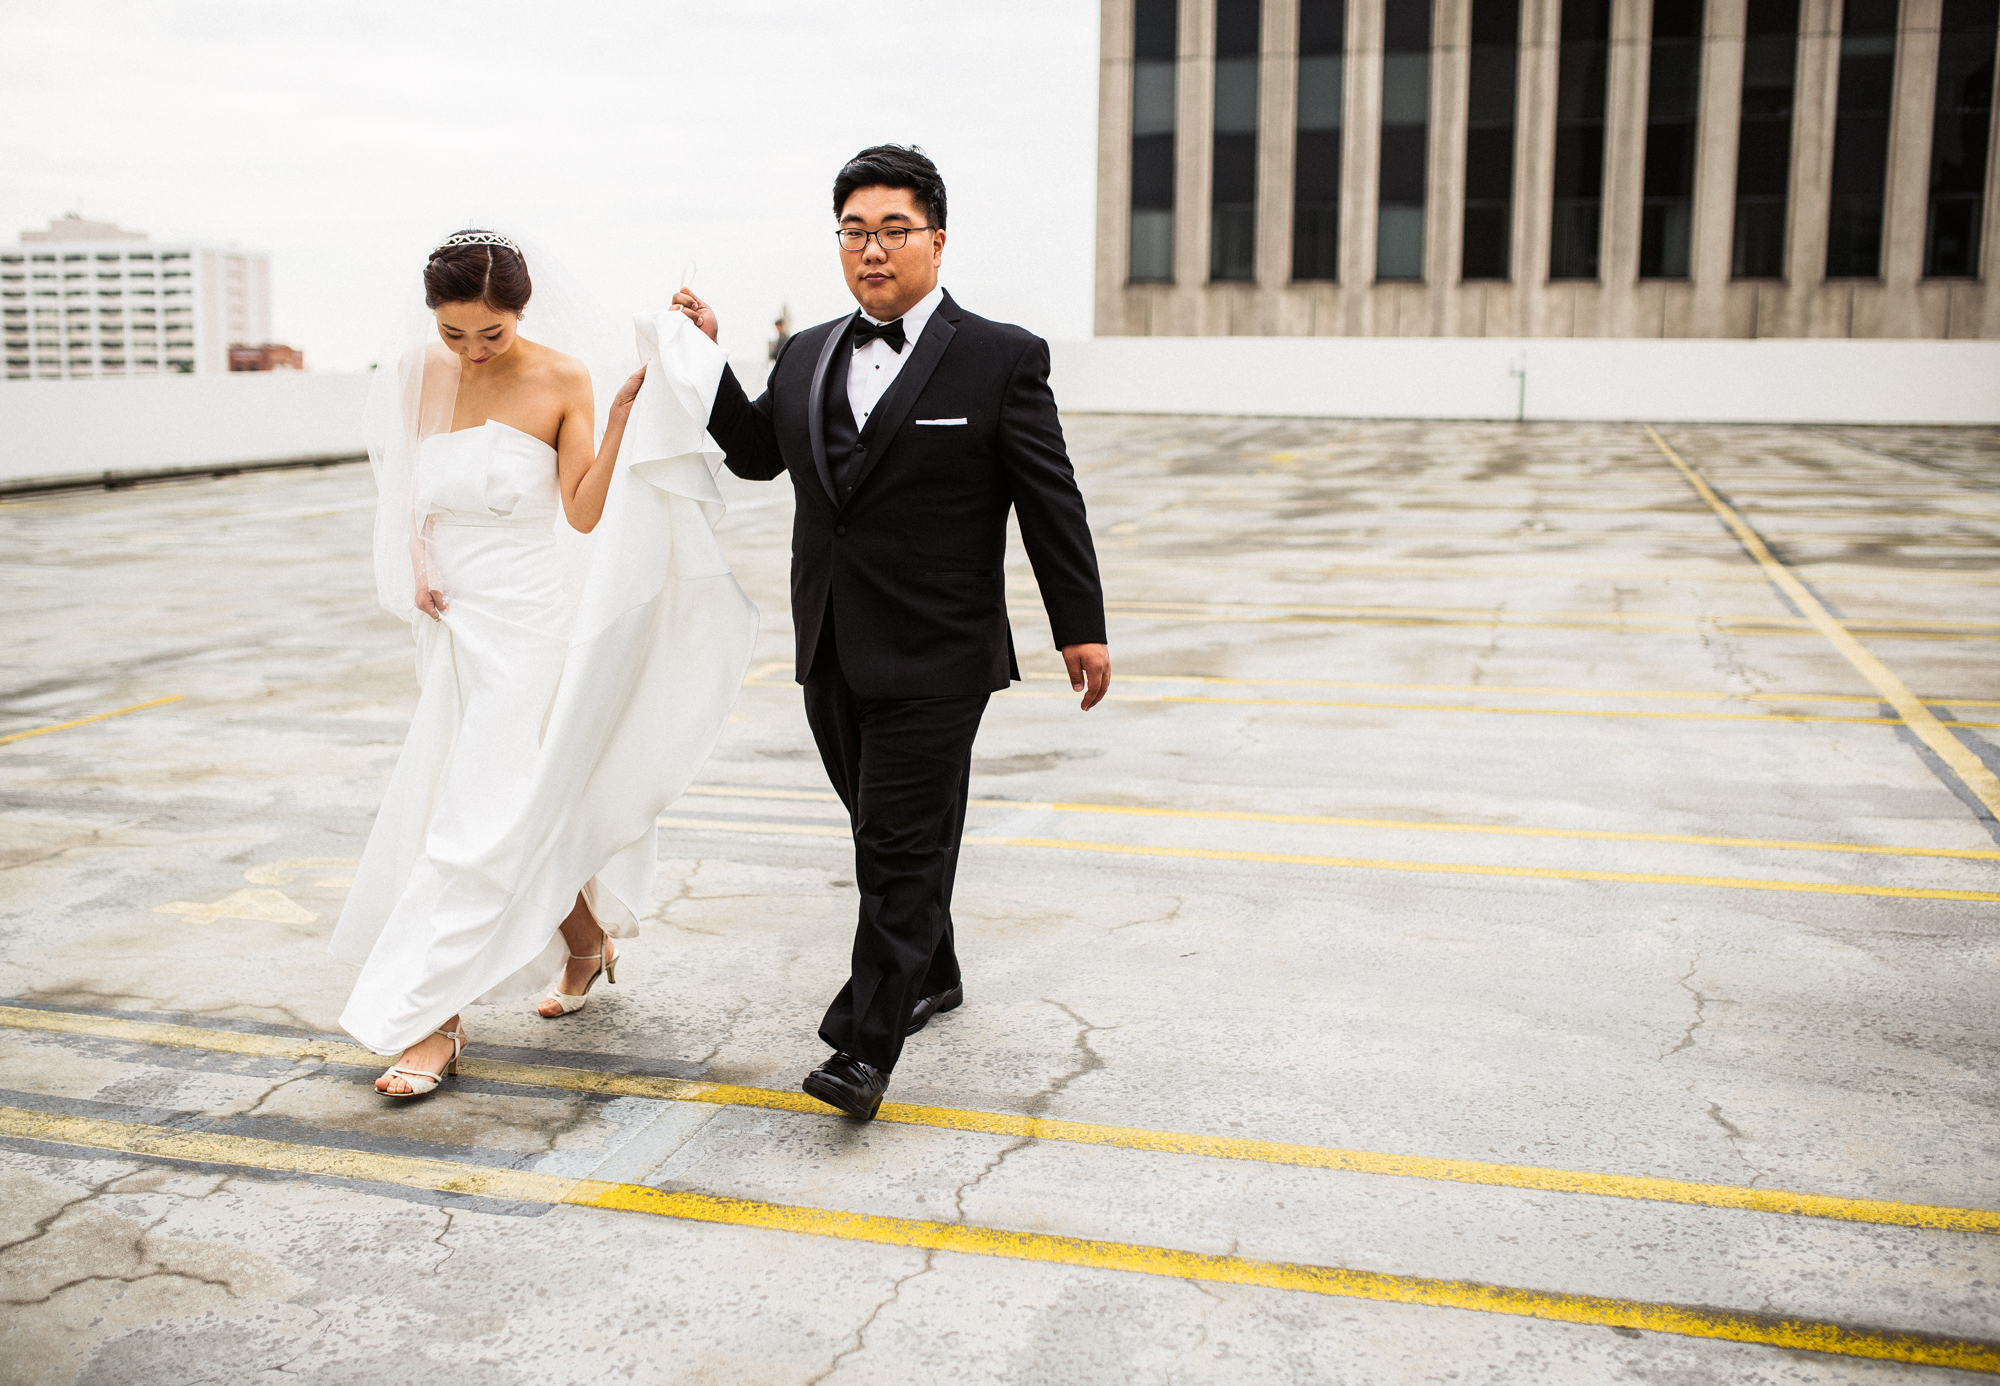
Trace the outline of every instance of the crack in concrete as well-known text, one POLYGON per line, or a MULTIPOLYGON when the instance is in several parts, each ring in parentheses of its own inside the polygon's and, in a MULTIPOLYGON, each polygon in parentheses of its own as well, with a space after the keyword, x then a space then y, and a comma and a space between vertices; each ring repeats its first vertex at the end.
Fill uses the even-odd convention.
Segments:
POLYGON ((1484 648, 1475 652, 1471 657, 1469 682, 1476 687, 1481 684, 1488 662, 1497 656, 1500 646, 1507 606, 1504 600, 1493 608, 1488 640, 1484 648))
MULTIPOLYGON (((1746 1187, 1755 1187, 1769 1172, 1756 1164, 1743 1150, 1742 1143, 1749 1139, 1744 1131, 1728 1119, 1723 1113, 1718 1102, 1711 1100, 1706 1103, 1705 1115, 1723 1130, 1732 1153, 1751 1171, 1751 1176, 1746 1182, 1746 1187)), ((1698 1101, 1702 1100, 1689 1085, 1686 1091, 1698 1101)))
MULTIPOLYGON (((171 1213, 163 1211, 132 1238, 129 1250, 134 1262, 147 1269, 128 1275, 100 1273, 83 1275, 58 1283, 40 1297, 0 1299, 0 1306, 29 1307, 49 1303, 58 1295, 71 1288, 95 1282, 113 1282, 129 1285, 156 1278, 180 1279, 221 1288, 232 1298, 237 1298, 232 1282, 226 1279, 203 1276, 193 1272, 174 1269, 159 1262, 145 1249, 148 1238, 171 1213)), ((115 1186, 127 1179, 153 1172, 149 1169, 128 1170, 93 1185, 79 1197, 69 1199, 36 1223, 34 1230, 26 1236, 0 1246, 0 1256, 48 1236, 70 1210, 95 1202, 107 1194, 117 1192, 115 1186)), ((228 1185, 225 1177, 196 1197, 198 1202, 228 1185)), ((168 1198, 178 1200, 186 1195, 167 1193, 168 1198)))
POLYGON ((251 1106, 236 1115, 240 1117, 251 1117, 257 1115, 278 1092, 294 1083, 316 1076, 324 1070, 325 1064, 315 1063, 308 1067, 285 1078, 272 1085, 253 1102, 251 1106))
POLYGON ((126 1170, 89 1187, 84 1194, 66 1201, 46 1216, 36 1221, 28 1235, 0 1244, 0 1256, 47 1236, 68 1211, 91 1202, 111 1190, 112 1186, 139 1171, 126 1170))
POLYGON ((1106 933, 1117 932, 1134 926, 1148 924, 1170 924, 1178 918, 1185 904, 1183 897, 1172 897, 1172 906, 1166 913, 1128 921, 1108 927, 1106 933))
POLYGON ((1726 1132, 1728 1138, 1732 1141, 1742 1139, 1744 1132, 1722 1115, 1718 1102, 1710 1101, 1707 1107, 1707 1115, 1726 1132))
POLYGON ((710 1051, 696 1062, 704 1067, 708 1066, 732 1040, 735 1029, 753 1005, 753 1000, 749 996, 739 995, 737 1003, 724 1017, 721 1036, 712 1047, 710 1051))
POLYGON ((455 1214, 449 1209, 443 1211, 445 1221, 442 1230, 432 1239, 433 1243, 443 1249, 445 1254, 431 1269, 430 1274, 437 1275, 444 1264, 455 1255, 455 1248, 447 1245, 443 1240, 453 1229, 455 1214))
POLYGON ((1699 960, 1698 956, 1690 960, 1688 971, 1677 980, 1676 985, 1689 992, 1694 1001, 1695 1011, 1694 1018, 1687 1027, 1679 1042, 1660 1056, 1660 1062, 1695 1045, 1694 1032, 1705 1025, 1705 1010, 1709 1000, 1704 994, 1688 985, 1698 967, 1699 960))
POLYGON ((887 1295, 872 1308, 864 1321, 855 1331, 852 1344, 836 1353, 825 1370, 805 1381, 804 1386, 818 1386, 836 1373, 844 1361, 866 1350, 866 1336, 882 1312, 898 1300, 905 1285, 933 1269, 936 1249, 925 1249, 922 1265, 915 1270, 899 1277, 893 1282, 887 1295))
POLYGON ((1080 1057, 1080 1062, 1068 1072, 1057 1077, 1026 1101, 1026 1110, 1033 1115, 1042 1115, 1047 1106, 1072 1083, 1089 1073, 1102 1070, 1107 1066, 1090 1044, 1090 1036, 1098 1031, 1120 1028, 1116 1026, 1099 1026, 1087 1021, 1067 1005, 1059 1001, 1043 998, 1044 1003, 1060 1009, 1079 1027, 1072 1048, 1080 1057))
MULTIPOLYGON (((1698 969, 1699 955, 1690 960, 1688 970, 1676 980, 1676 985, 1689 993, 1694 1002, 1695 1014, 1678 1042, 1659 1056, 1661 1062, 1696 1045, 1695 1032, 1706 1024, 1705 1010, 1708 1004, 1724 998, 1712 998, 1689 984, 1698 969)), ((1722 1129, 1733 1153, 1753 1172, 1749 1185, 1754 1185, 1768 1173, 1755 1164, 1742 1149, 1741 1142, 1747 1139, 1743 1130, 1723 1116, 1719 1103, 1711 1100, 1706 1102, 1706 1115, 1722 1129)), ((1704 1101, 1691 1082, 1683 1089, 1698 1101, 1704 1101)))
POLYGON ((1000 1168, 1013 1153, 1033 1143, 1031 1138, 1023 1137, 1014 1140, 1004 1147, 973 1177, 961 1183, 954 1192, 954 1208, 957 1220, 962 1225, 969 1220, 964 1207, 964 1200, 969 1193, 1000 1168))
MULTIPOLYGON (((317 1346, 316 1342, 306 1342, 296 1353, 269 1369, 280 1374, 287 1374, 288 1368, 295 1362, 308 1355, 317 1346)), ((323 1333, 325 1316, 323 1312, 300 1305, 314 1315, 314 1323, 309 1331, 309 1336, 315 1340, 323 1333)))
POLYGON ((722 931, 698 928, 671 918, 675 906, 685 903, 716 900, 758 898, 759 892, 725 892, 697 894, 694 889, 699 877, 710 863, 708 859, 697 859, 691 869, 683 875, 678 892, 657 905, 652 917, 659 922, 678 930, 706 937, 721 937, 722 931))
POLYGON ((232 1298, 237 1297, 230 1281, 162 1267, 157 1267, 136 1275, 95 1274, 76 1277, 55 1286, 47 1293, 35 1298, 0 1298, 0 1305, 12 1307, 29 1307, 49 1303, 57 1295, 68 1289, 95 1282, 113 1282, 130 1285, 157 1278, 179 1279, 221 1288, 232 1298))
MULTIPOLYGON (((1081 1054, 1081 1060, 1067 1072, 1059 1075, 1026 1100, 1024 1107, 1030 1114, 1039 1115, 1069 1084, 1086 1074, 1105 1068, 1103 1060, 1090 1046, 1089 1035, 1101 1029, 1119 1028, 1095 1025, 1085 1020, 1066 1004, 1044 998, 1044 1002, 1060 1009, 1079 1027, 1073 1048, 1081 1054)), ((1013 1154, 1033 1144, 1033 1138, 1021 1137, 1012 1141, 997 1152, 980 1170, 954 1189, 953 1203, 956 1220, 963 1225, 969 1222, 965 1207, 966 1197, 1001 1168, 1013 1154)))
POLYGON ((1169 1368, 1165 1380, 1168 1386, 1181 1378, 1181 1369, 1187 1357, 1205 1347, 1209 1339, 1210 1330, 1209 1319, 1212 1308, 1224 1304, 1221 1296, 1198 1280, 1183 1281, 1210 1302, 1203 1305, 1201 1315, 1194 1325, 1196 1332, 1193 1342, 1177 1354, 1179 1360, 1169 1368))

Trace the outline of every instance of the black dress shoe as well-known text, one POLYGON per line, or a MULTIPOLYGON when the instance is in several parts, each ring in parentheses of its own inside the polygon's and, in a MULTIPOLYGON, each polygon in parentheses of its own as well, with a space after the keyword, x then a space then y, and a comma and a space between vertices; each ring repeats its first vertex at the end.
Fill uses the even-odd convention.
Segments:
POLYGON ((809 1095, 852 1116, 865 1120, 873 1119, 880 1107, 890 1076, 844 1052, 838 1052, 802 1080, 802 1088, 809 1095))
POLYGON ((922 1030, 934 1016, 956 1009, 963 1003, 962 986, 956 986, 948 990, 919 1000, 912 1007, 905 1034, 910 1035, 922 1030))

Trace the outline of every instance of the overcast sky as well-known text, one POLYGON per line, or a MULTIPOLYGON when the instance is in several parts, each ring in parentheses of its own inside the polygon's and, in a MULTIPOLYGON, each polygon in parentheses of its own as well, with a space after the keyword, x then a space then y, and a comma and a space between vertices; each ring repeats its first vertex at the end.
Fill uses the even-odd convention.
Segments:
POLYGON ((754 350, 782 302, 801 326, 850 310, 831 237, 830 182, 845 157, 873 141, 917 142, 939 162, 951 195, 944 282, 968 308, 1061 339, 1090 335, 1098 7, 1087 0, 747 0, 556 5, 505 0, 107 3, 0 0, 9 49, 7 118, 0 125, 0 238, 72 210, 166 237, 236 243, 272 254, 275 338, 303 348, 313 369, 356 369, 369 363, 400 295, 416 294, 427 237, 475 219, 508 221, 536 233, 621 312, 664 306, 679 269, 696 261, 696 288, 716 305, 733 351, 754 350))

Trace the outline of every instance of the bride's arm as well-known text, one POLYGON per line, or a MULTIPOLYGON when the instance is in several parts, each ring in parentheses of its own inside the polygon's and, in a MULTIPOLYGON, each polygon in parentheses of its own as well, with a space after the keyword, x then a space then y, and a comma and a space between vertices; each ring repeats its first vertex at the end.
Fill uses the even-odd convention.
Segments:
POLYGON ((558 433, 558 468, 565 512, 572 529, 588 534, 599 523, 629 414, 645 374, 644 366, 620 387, 611 405, 603 437, 593 457, 589 448, 594 426, 593 405, 586 377, 580 396, 573 401, 558 433))

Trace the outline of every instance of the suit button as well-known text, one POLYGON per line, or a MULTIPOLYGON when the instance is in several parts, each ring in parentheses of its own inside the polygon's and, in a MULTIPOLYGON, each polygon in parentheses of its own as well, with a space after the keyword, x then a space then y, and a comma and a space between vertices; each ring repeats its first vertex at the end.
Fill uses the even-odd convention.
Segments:
POLYGON ((847 528, 843 525, 841 526, 837 526, 835 532, 836 536, 844 537, 847 532, 847 528))

